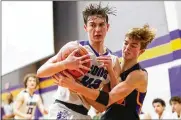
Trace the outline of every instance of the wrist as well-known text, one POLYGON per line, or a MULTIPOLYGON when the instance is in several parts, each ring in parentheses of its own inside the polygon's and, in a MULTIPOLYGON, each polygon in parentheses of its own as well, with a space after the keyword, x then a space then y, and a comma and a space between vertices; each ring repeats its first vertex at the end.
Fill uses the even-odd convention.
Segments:
POLYGON ((80 92, 82 89, 81 90, 82 86, 83 85, 79 85, 81 84, 76 82, 75 83, 72 89, 73 90, 77 92, 80 92))
POLYGON ((111 68, 107 69, 109 73, 110 73, 114 72, 113 67, 109 67, 111 68))
POLYGON ((61 68, 61 71, 67 69, 67 63, 64 59, 63 61, 58 62, 58 68, 61 68))

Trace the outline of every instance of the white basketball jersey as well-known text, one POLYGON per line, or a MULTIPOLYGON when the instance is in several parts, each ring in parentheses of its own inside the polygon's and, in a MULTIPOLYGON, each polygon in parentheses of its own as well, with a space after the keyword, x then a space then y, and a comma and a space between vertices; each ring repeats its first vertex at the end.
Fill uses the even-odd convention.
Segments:
MULTIPOLYGON (((99 55, 91 46, 88 41, 80 41, 80 44, 86 48, 86 49, 89 53, 92 60, 91 63, 91 70, 83 76, 77 79, 79 79, 81 83, 81 84, 89 88, 96 89, 100 89, 102 88, 104 84, 108 84, 109 82, 109 77, 108 72, 104 67, 100 68, 97 66, 100 66, 100 63, 96 61, 96 57, 100 56, 99 55)), ((88 110, 90 107, 86 102, 82 96, 76 93, 71 91, 67 88, 66 88, 59 86, 58 85, 58 89, 55 95, 55 99, 57 99, 66 102, 79 105, 84 105, 88 110)), ((112 60, 113 66, 115 65, 116 61, 116 56, 112 55, 111 54, 111 51, 107 49, 105 53, 102 55, 111 55, 112 60)))
MULTIPOLYGON (((35 110, 38 104, 39 99, 40 99, 38 95, 37 94, 33 94, 33 96, 30 95, 26 90, 22 90, 19 94, 23 96, 24 100, 22 105, 21 106, 19 110, 20 110, 20 112, 27 114, 31 114, 34 118, 35 112, 35 110)), ((19 116, 15 116, 15 119, 24 119, 19 116)))

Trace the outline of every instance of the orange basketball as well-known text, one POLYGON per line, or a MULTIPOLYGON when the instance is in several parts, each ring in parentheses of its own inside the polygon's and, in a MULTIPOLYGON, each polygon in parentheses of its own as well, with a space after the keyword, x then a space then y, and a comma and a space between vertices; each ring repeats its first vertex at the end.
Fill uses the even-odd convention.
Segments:
MULTIPOLYGON (((63 60, 67 58, 69 54, 70 54, 76 49, 78 49, 78 52, 76 52, 75 56, 78 57, 85 55, 89 54, 88 53, 87 51, 83 46, 75 44, 72 44, 64 46, 62 50, 60 59, 63 60)), ((79 72, 75 70, 71 70, 67 69, 66 71, 71 74, 74 78, 78 78, 82 76, 83 75, 79 72)), ((89 68, 90 68, 91 64, 90 62, 86 62, 88 63, 84 63, 83 65, 89 68)), ((82 70, 84 74, 88 72, 87 70, 81 69, 82 70)), ((84 58, 87 59, 91 57, 86 57, 88 58, 84 58)))

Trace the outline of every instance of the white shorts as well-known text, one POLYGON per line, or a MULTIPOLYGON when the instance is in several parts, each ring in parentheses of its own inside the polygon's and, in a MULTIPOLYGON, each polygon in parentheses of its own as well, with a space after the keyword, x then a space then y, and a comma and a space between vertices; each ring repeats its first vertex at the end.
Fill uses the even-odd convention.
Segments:
POLYGON ((49 110, 48 119, 64 120, 71 120, 69 119, 80 120, 82 119, 87 120, 91 120, 91 116, 87 115, 84 115, 74 111, 68 108, 63 104, 59 103, 54 103, 50 106, 49 110))

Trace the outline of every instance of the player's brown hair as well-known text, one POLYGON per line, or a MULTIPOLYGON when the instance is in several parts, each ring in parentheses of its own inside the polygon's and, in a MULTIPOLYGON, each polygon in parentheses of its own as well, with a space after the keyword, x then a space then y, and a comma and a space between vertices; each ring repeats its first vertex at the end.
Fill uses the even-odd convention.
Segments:
POLYGON ((153 100, 152 105, 155 103, 159 103, 164 107, 166 107, 166 104, 164 100, 159 98, 157 98, 153 100))
POLYGON ((35 75, 37 74, 32 73, 28 73, 30 74, 25 75, 24 79, 23 83, 24 81, 24 87, 27 88, 27 85, 26 85, 29 78, 32 77, 36 79, 36 87, 37 87, 39 83, 39 78, 35 75))
POLYGON ((126 34, 126 38, 127 37, 131 39, 140 41, 141 45, 141 49, 146 49, 147 45, 152 42, 152 41, 155 37, 156 33, 155 35, 155 29, 151 28, 150 28, 148 24, 145 24, 143 27, 139 28, 133 28, 129 30, 126 34))
POLYGON ((105 18, 107 23, 108 23, 108 15, 110 14, 115 15, 116 10, 113 10, 113 7, 109 7, 108 4, 106 7, 102 7, 101 2, 98 4, 91 4, 85 8, 86 9, 82 12, 83 16, 84 24, 87 24, 88 18, 90 16, 97 15, 103 18, 105 18))
POLYGON ((177 103, 181 104, 181 97, 177 96, 173 96, 172 98, 171 96, 170 103, 171 106, 171 102, 179 102, 177 103))

